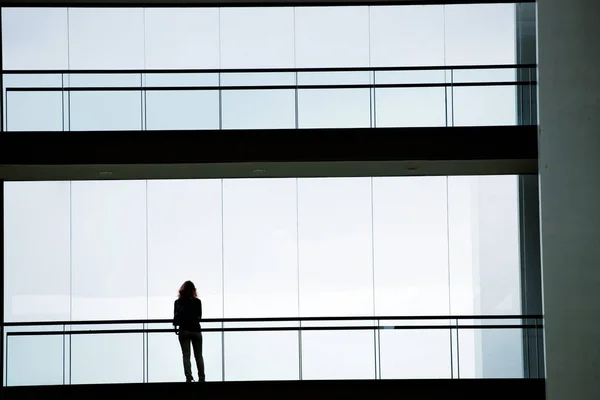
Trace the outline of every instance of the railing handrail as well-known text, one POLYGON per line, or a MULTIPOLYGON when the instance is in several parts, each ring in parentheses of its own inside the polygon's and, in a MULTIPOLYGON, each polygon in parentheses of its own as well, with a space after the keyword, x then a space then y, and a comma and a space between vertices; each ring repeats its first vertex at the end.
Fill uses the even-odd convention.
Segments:
MULTIPOLYGON (((238 327, 202 328, 201 332, 216 332, 220 333, 231 332, 252 332, 297 331, 335 331, 380 330, 475 330, 484 329, 540 329, 544 326, 541 324, 516 324, 504 325, 500 324, 488 325, 381 325, 340 326, 310 326, 306 327, 300 326, 274 327, 238 327)), ((101 329, 77 330, 69 329, 46 331, 14 331, 6 332, 6 336, 32 336, 81 335, 118 334, 157 333, 173 333, 175 329, 157 328, 139 328, 137 329, 101 329)))
POLYGON ((4 69, 0 70, 0 74, 4 75, 19 74, 17 75, 30 74, 48 75, 57 74, 170 74, 185 74, 189 73, 202 74, 214 74, 221 73, 225 74, 242 73, 298 73, 321 72, 370 72, 403 71, 462 70, 516 69, 528 69, 537 68, 537 64, 493 64, 471 65, 427 66, 363 67, 319 67, 297 68, 256 68, 222 69, 74 69, 20 70, 4 69))
MULTIPOLYGON (((225 323, 248 322, 298 322, 321 321, 383 321, 396 320, 411 321, 427 320, 431 321, 440 320, 490 320, 543 319, 543 315, 531 314, 533 315, 440 315, 418 316, 345 316, 319 317, 268 317, 246 318, 208 318, 199 320, 202 323, 225 323)), ((172 323, 172 319, 131 319, 127 320, 90 320, 60 321, 41 321, 19 322, 4 322, 3 326, 7 327, 26 326, 43 326, 66 325, 113 325, 136 324, 151 324, 172 323)))

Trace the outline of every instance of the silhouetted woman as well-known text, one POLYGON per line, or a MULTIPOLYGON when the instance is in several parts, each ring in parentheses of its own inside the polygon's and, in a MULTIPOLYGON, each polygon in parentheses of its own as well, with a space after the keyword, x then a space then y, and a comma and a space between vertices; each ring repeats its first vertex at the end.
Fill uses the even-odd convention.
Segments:
POLYGON ((186 382, 193 382, 191 363, 191 346, 193 348, 200 382, 205 381, 204 365, 202 353, 202 335, 199 321, 202 316, 202 303, 197 297, 197 292, 194 284, 190 281, 185 281, 179 290, 179 295, 174 304, 174 317, 173 324, 179 337, 182 352, 184 369, 186 382))

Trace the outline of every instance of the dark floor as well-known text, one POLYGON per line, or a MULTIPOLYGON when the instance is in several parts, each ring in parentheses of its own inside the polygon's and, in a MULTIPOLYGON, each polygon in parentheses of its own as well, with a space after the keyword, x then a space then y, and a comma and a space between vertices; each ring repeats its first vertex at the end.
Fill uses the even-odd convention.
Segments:
POLYGON ((523 398, 530 400, 545 400, 545 380, 529 379, 475 379, 456 379, 454 380, 375 380, 353 381, 271 381, 249 382, 211 382, 200 384, 170 383, 86 385, 22 387, 11 387, 3 388, 2 399, 81 399, 138 399, 143 400, 151 398, 162 399, 207 398, 245 399, 283 399, 287 400, 323 398, 338 399, 367 399, 376 398, 399 399, 437 399, 477 399, 500 398, 508 399, 523 398))

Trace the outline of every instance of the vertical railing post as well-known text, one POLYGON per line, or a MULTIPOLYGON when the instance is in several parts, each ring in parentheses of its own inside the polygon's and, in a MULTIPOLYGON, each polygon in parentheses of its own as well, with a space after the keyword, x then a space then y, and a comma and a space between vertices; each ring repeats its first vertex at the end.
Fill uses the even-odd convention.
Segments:
POLYGON ((378 339, 377 342, 378 362, 379 378, 380 380, 382 376, 381 367, 381 330, 380 321, 378 318, 377 323, 377 335, 378 339))
POLYGON ((460 379, 460 345, 459 326, 459 321, 457 317, 456 319, 456 330, 457 344, 456 349, 457 347, 457 357, 456 355, 457 361, 457 379, 460 379))

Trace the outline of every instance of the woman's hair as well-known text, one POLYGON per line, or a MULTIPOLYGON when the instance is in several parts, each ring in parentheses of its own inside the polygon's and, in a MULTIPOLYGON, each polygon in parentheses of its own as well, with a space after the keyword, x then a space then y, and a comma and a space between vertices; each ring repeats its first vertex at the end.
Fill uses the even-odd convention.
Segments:
POLYGON ((179 298, 185 299, 196 298, 197 296, 197 292, 194 284, 190 281, 185 281, 182 285, 179 290, 179 298))

